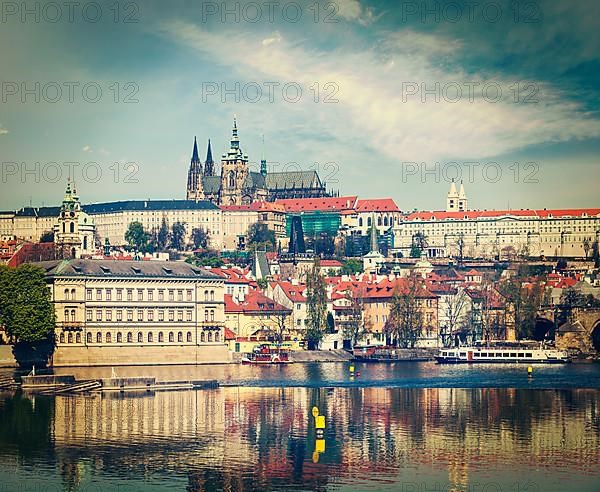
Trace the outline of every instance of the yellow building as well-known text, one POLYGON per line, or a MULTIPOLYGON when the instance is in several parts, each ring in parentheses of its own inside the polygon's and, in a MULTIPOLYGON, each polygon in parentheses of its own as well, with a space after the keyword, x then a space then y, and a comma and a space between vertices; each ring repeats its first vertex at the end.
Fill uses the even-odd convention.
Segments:
POLYGON ((194 364, 206 362, 228 362, 230 358, 224 338, 224 280, 204 269, 183 262, 96 260, 71 260, 42 262, 37 264, 46 270, 56 311, 56 349, 53 356, 53 365, 58 366, 163 364, 194 364))
POLYGON ((233 333, 228 338, 230 350, 237 352, 250 352, 257 345, 264 343, 278 343, 281 339, 283 348, 295 350, 300 348, 300 340, 298 335, 293 329, 293 323, 292 310, 263 295, 259 290, 253 290, 240 302, 235 302, 231 296, 225 294, 225 327, 233 333))

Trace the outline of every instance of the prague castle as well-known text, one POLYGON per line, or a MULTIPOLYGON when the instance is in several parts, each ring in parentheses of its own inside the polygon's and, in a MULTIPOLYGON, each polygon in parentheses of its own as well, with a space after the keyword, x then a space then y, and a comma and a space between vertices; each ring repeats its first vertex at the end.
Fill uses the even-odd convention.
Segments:
POLYGON ((220 176, 216 175, 215 164, 213 160, 210 139, 208 143, 207 156, 204 165, 200 162, 196 138, 194 142, 192 156, 188 173, 186 196, 187 200, 193 200, 197 201, 206 200, 219 205, 247 205, 259 201, 274 201, 278 199, 309 198, 316 198, 329 196, 326 190, 326 184, 322 182, 317 171, 268 172, 264 151, 261 159, 260 172, 250 171, 248 157, 241 149, 238 134, 237 122, 234 116, 231 141, 229 150, 222 155, 220 176))

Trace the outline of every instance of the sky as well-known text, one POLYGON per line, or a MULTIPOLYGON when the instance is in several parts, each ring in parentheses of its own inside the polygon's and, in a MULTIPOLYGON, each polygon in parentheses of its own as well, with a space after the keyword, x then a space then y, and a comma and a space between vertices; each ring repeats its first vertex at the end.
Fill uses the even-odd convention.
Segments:
POLYGON ((203 155, 210 137, 216 163, 229 146, 233 116, 237 117, 241 147, 256 170, 263 150, 271 171, 316 169, 329 189, 363 198, 392 197, 402 210, 443 210, 451 179, 464 180, 470 209, 495 209, 600 207, 600 35, 600 4, 597 0, 401 1, 337 0, 333 2, 262 0, 244 2, 183 0, 134 2, 113 0, 94 2, 3 2, 0 7, 0 210, 60 204, 68 176, 72 176, 83 203, 133 199, 183 199, 194 136, 203 155))

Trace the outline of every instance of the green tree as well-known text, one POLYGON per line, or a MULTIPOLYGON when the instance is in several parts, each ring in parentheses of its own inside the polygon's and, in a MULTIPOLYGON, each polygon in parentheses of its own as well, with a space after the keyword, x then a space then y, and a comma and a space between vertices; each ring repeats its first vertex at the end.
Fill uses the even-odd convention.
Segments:
POLYGON ((545 291, 541 284, 537 283, 525 287, 519 279, 512 279, 499 284, 498 291, 506 298, 507 302, 511 303, 514 311, 514 320, 517 336, 519 339, 529 339, 534 338, 535 333, 537 313, 541 306, 544 300, 545 291))
POLYGON ((156 249, 159 251, 164 252, 167 248, 169 237, 169 229, 165 218, 163 217, 161 224, 156 236, 156 249))
POLYGON ((317 257, 312 267, 306 274, 307 302, 307 340, 309 349, 318 349, 319 345, 322 340, 327 327, 327 301, 326 286, 324 276, 320 274, 320 263, 317 257))
POLYGON ((128 242, 129 246, 135 250, 143 253, 150 252, 152 248, 150 241, 150 234, 146 231, 145 231, 143 226, 139 221, 135 221, 130 223, 127 230, 125 234, 125 240, 128 242))
POLYGON ((42 243, 49 243, 54 241, 54 232, 52 231, 44 231, 41 236, 39 242, 42 243))
POLYGON ((274 251, 276 243, 274 231, 268 229, 267 225, 263 223, 254 223, 248 230, 247 236, 248 238, 248 249, 253 251, 259 249, 264 249, 267 251, 274 251))
POLYGON ((12 341, 18 343, 34 344, 38 342, 50 341, 53 337, 55 320, 54 306, 51 301, 51 294, 46 282, 44 269, 27 264, 23 264, 15 269, 4 266, 0 266, 0 322, 5 328, 7 334, 12 341))
POLYGON ((208 245, 209 238, 208 234, 206 230, 202 228, 193 228, 191 234, 192 242, 194 249, 206 249, 208 245))
POLYGON ((171 248, 177 251, 182 251, 184 248, 184 240, 186 233, 185 224, 179 221, 172 224, 171 231, 169 238, 169 241, 171 248))
POLYGON ((347 259, 343 264, 340 272, 344 275, 354 275, 363 271, 363 265, 362 261, 355 259, 347 259))

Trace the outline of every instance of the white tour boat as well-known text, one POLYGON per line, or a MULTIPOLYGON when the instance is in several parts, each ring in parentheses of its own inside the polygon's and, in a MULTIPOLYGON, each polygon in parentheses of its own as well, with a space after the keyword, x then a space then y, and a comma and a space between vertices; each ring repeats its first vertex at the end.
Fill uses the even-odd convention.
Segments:
POLYGON ((514 344, 495 344, 487 346, 478 345, 471 347, 460 347, 440 349, 437 356, 435 357, 438 363, 566 363, 571 361, 567 353, 553 348, 545 348, 538 344, 537 346, 514 344))

